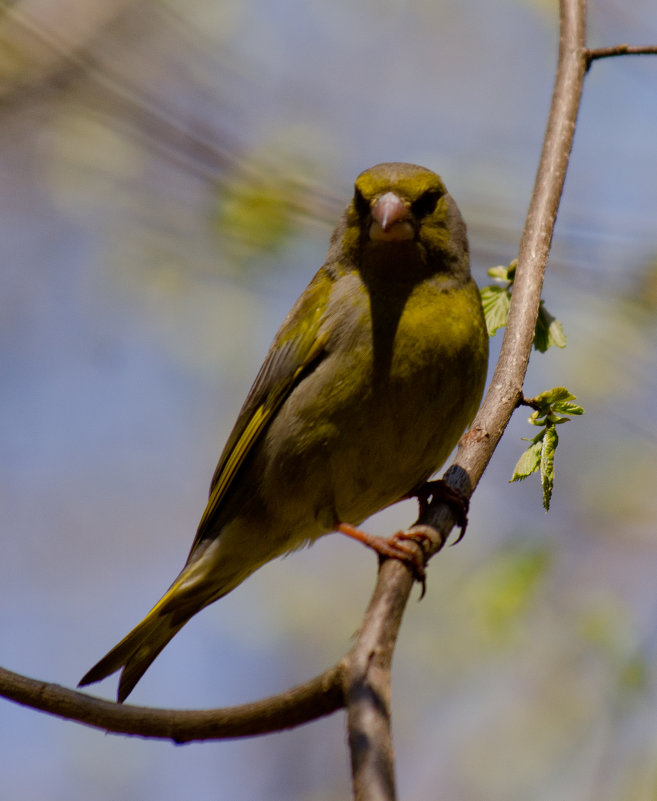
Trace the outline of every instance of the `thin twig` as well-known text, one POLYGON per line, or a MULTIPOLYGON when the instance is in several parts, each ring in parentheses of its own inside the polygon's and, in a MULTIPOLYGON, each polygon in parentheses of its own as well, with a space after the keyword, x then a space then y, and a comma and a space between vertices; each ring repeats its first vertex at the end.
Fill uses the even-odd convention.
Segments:
POLYGON ((627 55, 657 55, 657 45, 641 46, 633 46, 626 44, 620 44, 614 46, 586 49, 587 69, 593 61, 606 58, 627 55))

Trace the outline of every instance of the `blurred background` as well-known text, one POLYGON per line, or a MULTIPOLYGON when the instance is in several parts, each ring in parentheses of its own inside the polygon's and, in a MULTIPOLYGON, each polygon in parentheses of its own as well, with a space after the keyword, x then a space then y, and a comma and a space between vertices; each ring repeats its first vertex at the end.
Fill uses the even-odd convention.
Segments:
MULTIPOLYGON (((192 540, 219 452, 279 322, 324 258, 329 236, 358 172, 382 160, 416 161, 441 173, 468 222, 476 279, 487 284, 486 268, 514 259, 540 148, 557 53, 557 3, 535 0, 385 0, 221 0, 18 0, 0 5, 0 369, 0 665, 33 677, 74 687, 82 674, 145 614, 182 566, 192 540)), ((553 508, 546 516, 537 479, 507 483, 531 429, 523 409, 516 414, 473 500, 468 536, 432 561, 426 599, 409 605, 395 659, 393 704, 400 798, 484 801, 653 801, 657 794, 657 581, 657 425, 654 412, 657 392, 657 58, 641 57, 599 61, 588 77, 544 294, 548 309, 563 322, 570 345, 533 356, 525 388, 528 396, 563 383, 587 409, 584 417, 560 429, 553 508)), ((253 740, 181 746, 108 735, 0 700, 0 769, 3 797, 17 801, 228 799, 232 801, 329 801, 349 797, 349 766, 342 714, 288 733, 253 740)), ((328 536, 310 549, 265 567, 227 598, 194 618, 155 662, 130 698, 138 704, 181 708, 232 705, 284 690, 331 665, 348 649, 375 580, 375 556, 340 536, 328 536)), ((590 45, 657 43, 657 9, 651 0, 593 0, 590 4, 590 45)), ((367 523, 381 535, 413 522, 417 508, 409 501, 367 523)), ((110 679, 90 691, 113 699, 117 681, 110 679)))

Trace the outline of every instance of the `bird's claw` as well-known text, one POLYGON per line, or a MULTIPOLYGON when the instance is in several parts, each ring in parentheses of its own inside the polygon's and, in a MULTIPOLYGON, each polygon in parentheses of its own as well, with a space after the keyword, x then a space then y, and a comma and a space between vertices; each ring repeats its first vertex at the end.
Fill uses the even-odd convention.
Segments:
POLYGON ((460 542, 465 534, 468 522, 469 498, 459 491, 440 479, 426 482, 410 493, 409 497, 417 497, 419 505, 419 517, 422 518, 429 506, 430 502, 440 501, 448 505, 455 519, 455 523, 460 529, 459 535, 453 544, 460 542))
POLYGON ((425 561, 427 552, 425 546, 431 544, 431 537, 426 533, 419 531, 400 531, 387 538, 380 537, 371 535, 349 524, 343 523, 336 528, 342 533, 357 540, 378 553, 381 557, 398 559, 408 565, 412 570, 415 580, 419 582, 422 588, 420 598, 424 597, 426 590, 426 580, 425 561), (421 555, 417 549, 407 544, 408 540, 414 543, 421 549, 421 555))
POLYGON ((426 574, 425 565, 428 549, 432 544, 432 538, 427 534, 421 531, 405 530, 400 530, 384 541, 408 555, 404 560, 413 568, 415 578, 421 585, 420 601, 426 593, 426 574), (413 542, 420 547, 423 556, 419 556, 417 549, 404 546, 407 541, 413 542))

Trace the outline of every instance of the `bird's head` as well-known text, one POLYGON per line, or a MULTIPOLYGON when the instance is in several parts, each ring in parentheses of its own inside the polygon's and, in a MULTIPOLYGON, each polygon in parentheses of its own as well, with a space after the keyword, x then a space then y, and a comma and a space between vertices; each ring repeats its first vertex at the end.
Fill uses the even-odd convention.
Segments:
POLYGON ((361 267, 365 264, 380 265, 382 270, 387 265, 397 270, 401 264, 422 266, 423 270, 469 275, 467 242, 465 226, 457 207, 439 176, 430 170, 416 165, 404 163, 382 163, 362 172, 356 180, 353 200, 345 210, 344 225, 340 233, 344 253, 348 253, 351 261, 361 267))

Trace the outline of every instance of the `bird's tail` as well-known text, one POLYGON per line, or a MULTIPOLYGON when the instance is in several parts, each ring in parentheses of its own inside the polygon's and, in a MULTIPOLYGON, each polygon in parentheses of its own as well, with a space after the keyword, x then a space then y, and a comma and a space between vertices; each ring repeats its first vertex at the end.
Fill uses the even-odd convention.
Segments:
POLYGON ((170 640, 190 618, 204 607, 229 591, 230 587, 224 587, 222 592, 212 591, 204 581, 200 586, 194 582, 188 583, 187 569, 185 568, 167 592, 140 623, 83 676, 78 686, 82 686, 99 681, 122 668, 117 695, 118 702, 123 702, 150 665, 170 640))

